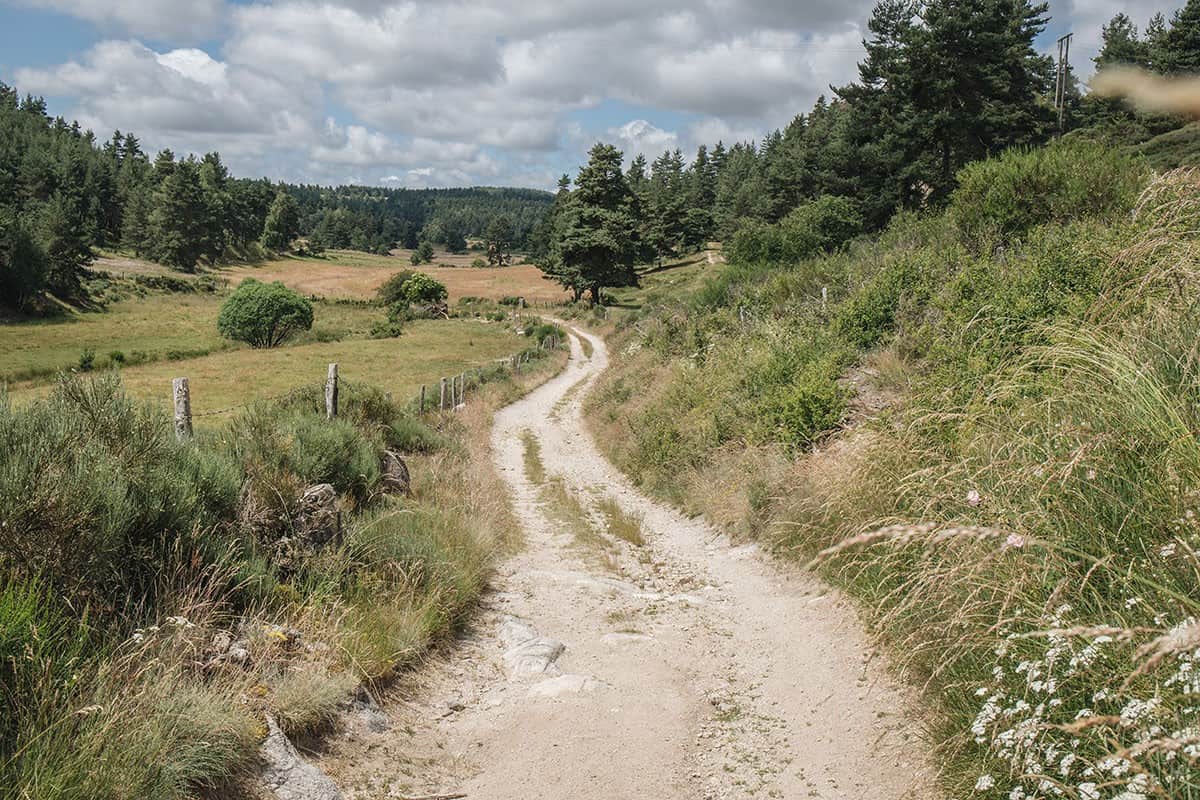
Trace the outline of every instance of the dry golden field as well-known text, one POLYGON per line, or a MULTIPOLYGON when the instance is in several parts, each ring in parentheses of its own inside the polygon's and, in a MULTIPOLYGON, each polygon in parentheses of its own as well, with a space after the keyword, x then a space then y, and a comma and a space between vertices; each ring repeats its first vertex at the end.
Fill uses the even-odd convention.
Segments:
MULTIPOLYGON (((373 298, 376 289, 394 273, 403 269, 412 269, 409 259, 411 250, 395 250, 391 256, 381 256, 355 251, 331 250, 320 257, 287 257, 263 262, 215 268, 206 273, 236 283, 251 277, 264 281, 280 281, 304 294, 332 297, 373 298)), ((461 297, 480 297, 496 300, 506 296, 524 296, 528 301, 559 302, 569 300, 569 295, 553 282, 546 280, 536 266, 524 263, 498 268, 471 267, 471 263, 482 256, 477 252, 456 255, 439 251, 432 262, 416 268, 446 284, 451 304, 461 297)), ((187 277, 152 262, 121 256, 98 258, 95 268, 119 274, 169 274, 175 277, 187 277)))

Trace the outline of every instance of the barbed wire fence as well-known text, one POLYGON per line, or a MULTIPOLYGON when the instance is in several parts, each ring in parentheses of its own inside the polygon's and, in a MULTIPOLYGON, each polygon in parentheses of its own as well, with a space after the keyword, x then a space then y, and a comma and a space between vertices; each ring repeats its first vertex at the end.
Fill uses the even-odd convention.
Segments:
MULTIPOLYGON (((560 348, 565 338, 554 333, 544 338, 536 345, 504 358, 493 360, 488 366, 478 366, 454 375, 442 377, 432 388, 424 383, 408 404, 419 414, 453 412, 465 407, 468 389, 476 390, 502 374, 521 375, 525 366, 546 351, 553 352, 560 348)), ((193 412, 190 381, 188 377, 177 377, 172 380, 173 417, 176 436, 181 440, 193 437, 193 420, 228 415, 251 409, 255 404, 293 402, 321 388, 321 383, 301 385, 278 394, 255 398, 247 402, 217 409, 193 412)), ((349 381, 339 375, 339 364, 329 363, 324 384, 324 409, 326 418, 332 420, 338 416, 340 400, 344 391, 366 394, 380 390, 371 384, 349 381)), ((392 401, 392 392, 382 392, 385 401, 392 401)))

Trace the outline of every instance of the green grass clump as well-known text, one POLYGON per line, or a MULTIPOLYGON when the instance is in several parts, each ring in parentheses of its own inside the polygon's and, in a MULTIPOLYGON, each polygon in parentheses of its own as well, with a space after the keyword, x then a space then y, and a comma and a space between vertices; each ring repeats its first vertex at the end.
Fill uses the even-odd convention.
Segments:
POLYGON ((636 547, 644 547, 646 542, 642 527, 642 522, 639 517, 626 511, 612 496, 606 496, 597 503, 597 508, 605 521, 608 533, 636 547))
POLYGON ((535 485, 542 485, 546 479, 546 472, 541 456, 540 444, 532 431, 522 431, 523 459, 524 468, 527 478, 535 485))

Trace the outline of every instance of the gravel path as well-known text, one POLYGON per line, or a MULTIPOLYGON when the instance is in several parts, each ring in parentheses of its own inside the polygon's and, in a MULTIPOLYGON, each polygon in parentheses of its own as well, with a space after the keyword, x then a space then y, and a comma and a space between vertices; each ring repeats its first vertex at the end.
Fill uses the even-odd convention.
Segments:
POLYGON ((848 603, 816 578, 768 558, 752 545, 734 546, 706 525, 642 495, 600 455, 581 421, 580 401, 588 385, 608 365, 604 341, 578 332, 593 344, 590 359, 574 337, 571 360, 564 372, 496 416, 492 442, 498 469, 509 484, 528 539, 522 552, 501 566, 478 625, 446 661, 431 666, 416 695, 388 706, 393 725, 383 733, 354 728, 321 760, 350 797, 372 798, 461 793, 482 800, 674 798, 935 798, 934 781, 911 696, 894 685, 848 603), (613 502, 641 523, 643 545, 615 538, 609 526, 613 502), (530 434, 537 439, 547 482, 532 481, 525 463, 530 434))

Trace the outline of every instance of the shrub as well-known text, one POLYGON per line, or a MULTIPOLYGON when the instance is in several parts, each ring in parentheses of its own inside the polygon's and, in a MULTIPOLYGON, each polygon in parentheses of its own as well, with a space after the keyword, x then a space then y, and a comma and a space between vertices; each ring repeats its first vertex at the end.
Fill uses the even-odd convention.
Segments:
POLYGON ((108 357, 111 364, 118 365, 123 365, 126 361, 126 356, 124 352, 120 350, 114 350, 109 352, 108 357))
POLYGON ((832 329, 848 344, 863 349, 875 346, 896 330, 902 314, 902 306, 915 307, 925 306, 930 297, 931 266, 915 257, 902 256, 885 264, 839 306, 832 322, 832 329))
POLYGON ((169 552, 194 546, 196 534, 232 519, 241 481, 236 465, 221 456, 176 441, 167 418, 147 407, 136 405, 124 395, 115 377, 64 380, 48 398, 17 409, 0 399, 0 574, 28 579, 39 577, 81 607, 91 606, 98 612, 110 612, 151 601, 156 580, 169 552))
POLYGON ((809 363, 800 369, 790 384, 782 387, 769 398, 768 412, 780 431, 780 439, 793 446, 807 446, 839 423, 845 413, 847 392, 836 383, 840 368, 833 359, 823 358, 809 363))
POLYGON ((427 305, 444 303, 448 297, 448 293, 444 284, 423 273, 418 272, 412 275, 403 285, 401 299, 411 304, 422 304, 427 305))
POLYGON ((999 157, 967 165, 958 175, 958 187, 950 199, 948 214, 963 240, 978 247, 997 239, 1002 242, 1020 236, 1034 226, 1065 223, 1088 217, 1114 219, 1130 212, 1147 178, 1147 172, 1142 164, 1117 150, 1095 142, 1067 139, 1033 150, 1010 149, 999 157))
POLYGON ((388 307, 405 300, 403 288, 406 282, 418 273, 413 270, 406 269, 398 272, 393 275, 377 289, 376 293, 381 303, 388 307))
POLYGON ((488 266, 488 263, 481 258, 475 258, 472 262, 471 266, 474 268, 484 268, 488 266))
POLYGON ((310 301, 278 281, 268 284, 247 278, 222 305, 217 321, 218 329, 222 336, 247 343, 256 348, 268 348, 277 346, 299 331, 311 329, 313 322, 313 308, 310 301))
POLYGON ((413 265, 418 265, 424 263, 431 263, 434 256, 434 249, 432 243, 423 240, 418 246, 411 256, 410 260, 413 265))
POLYGON ((95 356, 94 350, 90 348, 85 348, 80 355, 77 364, 77 370, 80 372, 89 372, 94 368, 95 356))
POLYGON ((273 483, 280 480, 290 483, 294 480, 306 485, 329 483, 340 493, 349 495, 358 502, 365 501, 380 477, 380 447, 346 418, 327 420, 324 416, 296 406, 278 407, 263 404, 254 407, 231 424, 230 451, 252 478, 273 483))
POLYGON ((863 220, 854 202, 846 198, 826 195, 800 206, 774 225, 751 221, 744 223, 735 235, 729 251, 731 261, 744 264, 769 262, 779 264, 793 264, 820 254, 837 250, 863 232, 863 220))

